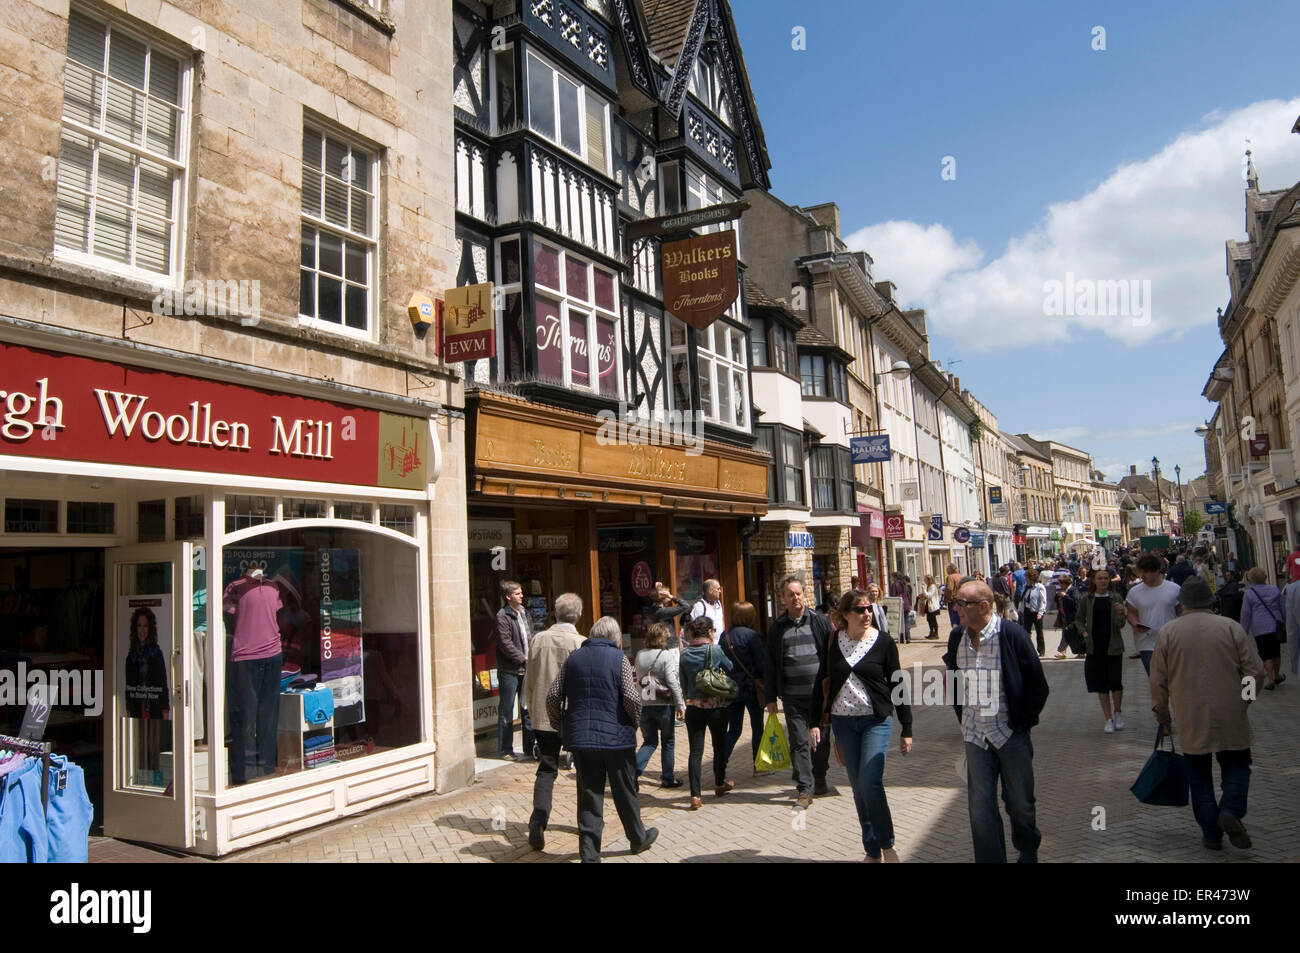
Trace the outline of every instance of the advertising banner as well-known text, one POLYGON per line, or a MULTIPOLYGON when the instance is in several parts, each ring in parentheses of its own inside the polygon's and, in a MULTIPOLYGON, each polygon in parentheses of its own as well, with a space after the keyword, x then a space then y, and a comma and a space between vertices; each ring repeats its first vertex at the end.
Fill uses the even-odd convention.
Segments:
POLYGON ((320 607, 321 684, 331 688, 335 701, 334 723, 338 727, 365 721, 362 657, 360 565, 358 550, 329 548, 317 551, 317 573, 320 607))
POLYGON ((173 646, 171 594, 119 596, 117 609, 118 653, 118 669, 125 673, 119 697, 119 709, 126 717, 136 719, 170 719, 171 695, 169 688, 169 669, 173 646))

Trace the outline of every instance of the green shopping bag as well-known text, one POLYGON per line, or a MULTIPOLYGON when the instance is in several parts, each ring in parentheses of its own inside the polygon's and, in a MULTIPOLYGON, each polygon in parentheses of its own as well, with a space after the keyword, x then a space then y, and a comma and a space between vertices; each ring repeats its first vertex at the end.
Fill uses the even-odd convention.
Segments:
POLYGON ((765 723, 763 735, 754 763, 756 771, 772 771, 790 768, 791 763, 789 748, 784 730, 777 714, 769 714, 765 723))

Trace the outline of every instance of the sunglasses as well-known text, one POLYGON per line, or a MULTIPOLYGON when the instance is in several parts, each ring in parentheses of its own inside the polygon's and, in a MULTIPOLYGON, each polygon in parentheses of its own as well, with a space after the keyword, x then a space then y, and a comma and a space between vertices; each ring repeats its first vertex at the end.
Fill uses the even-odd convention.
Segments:
POLYGON ((859 615, 867 613, 871 608, 870 604, 863 606, 854 606, 849 609, 849 611, 859 615))
POLYGON ((957 608, 966 608, 980 604, 987 600, 976 600, 954 599, 952 605, 957 608))

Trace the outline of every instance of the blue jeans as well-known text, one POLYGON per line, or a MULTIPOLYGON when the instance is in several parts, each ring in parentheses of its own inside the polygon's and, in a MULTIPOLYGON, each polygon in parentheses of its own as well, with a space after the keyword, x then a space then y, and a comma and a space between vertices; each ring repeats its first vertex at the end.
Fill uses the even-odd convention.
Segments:
POLYGON ((1223 837, 1217 821, 1221 812, 1241 819, 1246 815, 1248 790, 1252 763, 1249 749, 1218 751, 1214 756, 1218 760, 1221 776, 1222 799, 1216 801, 1213 783, 1211 753, 1185 755, 1189 774, 1191 803, 1195 818, 1202 828, 1205 840, 1218 843, 1223 837))
POLYGON ((967 767, 968 805, 976 863, 1005 863, 1007 859, 1003 824, 997 802, 998 777, 1002 782, 1002 794, 1011 825, 1013 844, 1020 853, 1020 862, 1035 862, 1041 838, 1036 822, 1031 740, 1027 731, 1016 731, 1001 749, 979 747, 969 742, 965 744, 967 767))
POLYGON ((241 784, 275 772, 277 765, 278 717, 280 697, 280 678, 283 656, 278 654, 270 658, 229 662, 227 678, 229 734, 230 778, 232 783, 241 784))
POLYGON ((843 758, 852 789, 861 829, 864 849, 871 858, 880 858, 882 850, 892 848, 894 844, 894 829, 883 783, 883 770, 892 735, 892 717, 834 715, 832 719, 832 729, 843 758))
POLYGON ((731 702, 728 706, 728 725, 725 743, 726 760, 729 760, 735 745, 742 733, 745 713, 749 714, 751 730, 751 762, 756 758, 762 738, 764 721, 763 710, 756 697, 751 695, 747 700, 731 702))
POLYGON ((675 712, 672 705, 647 705, 642 708, 640 724, 643 740, 636 757, 636 772, 638 776, 644 772, 654 752, 662 740, 661 759, 661 780, 669 784, 675 780, 674 766, 675 752, 675 712))
MULTIPOLYGON (((498 732, 499 741, 498 748, 498 755, 513 754, 513 713, 516 697, 523 694, 525 674, 499 671, 498 676, 499 689, 498 732)), ((531 755, 534 745, 534 741, 529 714, 526 709, 521 707, 521 718, 523 730, 523 746, 525 755, 531 755)))

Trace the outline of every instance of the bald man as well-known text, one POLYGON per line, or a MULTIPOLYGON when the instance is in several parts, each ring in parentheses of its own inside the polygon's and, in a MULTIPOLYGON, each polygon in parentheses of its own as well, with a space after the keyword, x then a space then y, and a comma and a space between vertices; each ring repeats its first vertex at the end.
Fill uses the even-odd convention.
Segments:
POLYGON ((969 812, 976 863, 1005 863, 1007 858, 1003 825, 997 801, 999 777, 1011 825, 1013 844, 1019 852, 1019 862, 1036 862, 1041 835, 1036 826, 1032 746, 1028 732, 1037 723, 1048 696, 1048 686, 1034 645, 1027 631, 1014 621, 1003 619, 994 609, 994 593, 985 582, 967 577, 961 580, 953 605, 960 617, 960 625, 952 630, 944 660, 949 670, 960 673, 956 708, 965 743, 969 812))

